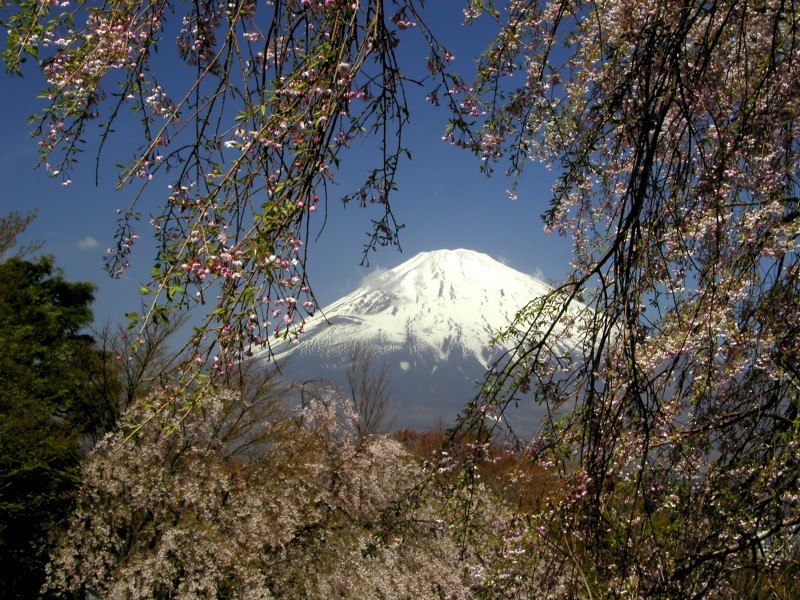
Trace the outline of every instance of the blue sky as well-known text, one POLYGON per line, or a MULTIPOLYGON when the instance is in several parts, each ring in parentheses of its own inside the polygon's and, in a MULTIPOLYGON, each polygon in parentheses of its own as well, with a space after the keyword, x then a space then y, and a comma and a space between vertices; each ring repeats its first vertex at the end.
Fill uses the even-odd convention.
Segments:
MULTIPOLYGON (((401 238, 403 254, 390 247, 371 255, 370 268, 359 267, 370 219, 378 216, 377 208, 344 207, 334 199, 353 190, 343 184, 331 194, 327 223, 318 241, 310 243, 308 272, 319 302, 324 305, 351 291, 374 268, 390 268, 425 250, 464 247, 484 252, 516 269, 548 279, 559 279, 567 273, 571 245, 568 240, 543 234, 540 216, 547 207, 554 174, 532 163, 519 188, 517 201, 510 200, 505 192, 511 182, 501 173, 487 179, 479 170, 479 161, 471 154, 441 141, 448 114, 446 108, 435 109, 423 101, 428 89, 408 85, 412 121, 404 137, 413 159, 402 163, 392 206, 399 222, 405 225, 401 238)), ((40 75, 31 68, 23 78, 0 76, 4 142, 0 151, 0 175, 4 184, 0 196, 0 213, 38 208, 39 217, 30 228, 25 238, 45 241, 43 251, 54 255, 70 280, 92 281, 99 287, 94 307, 96 322, 124 320, 123 313, 137 309, 141 300, 136 289, 146 282, 154 256, 147 243, 150 232, 145 218, 137 230, 143 238, 132 254, 133 266, 120 281, 110 279, 103 269, 103 254, 112 244, 118 209, 126 209, 133 190, 116 191, 116 163, 125 163, 136 148, 125 148, 123 136, 102 159, 98 186, 94 186, 95 148, 88 147, 70 185, 65 187, 42 168, 35 169, 38 158, 35 140, 31 138, 27 117, 43 107, 36 97, 44 85, 40 75)), ((428 1, 426 13, 429 26, 440 34, 440 40, 456 55, 456 67, 467 73, 491 32, 487 23, 481 27, 465 27, 460 24, 462 2, 450 0, 428 1)), ((425 51, 414 29, 401 33, 401 59, 414 68, 424 68, 425 51)), ((345 180, 366 174, 370 166, 360 152, 347 166, 345 180)), ((152 190, 142 211, 158 213, 159 194, 152 190)), ((321 214, 316 213, 315 233, 322 221, 321 214)))

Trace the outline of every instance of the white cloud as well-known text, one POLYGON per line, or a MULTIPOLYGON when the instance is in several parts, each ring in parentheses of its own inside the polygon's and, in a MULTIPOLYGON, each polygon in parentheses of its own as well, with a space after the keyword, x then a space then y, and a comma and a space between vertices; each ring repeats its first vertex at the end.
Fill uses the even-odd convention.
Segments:
POLYGON ((362 277, 361 282, 359 287, 368 287, 372 283, 378 280, 383 273, 387 271, 387 269, 377 266, 373 268, 374 269, 362 277))
POLYGON ((78 248, 82 250, 92 249, 96 248, 101 244, 97 240, 90 236, 87 236, 78 241, 78 248))

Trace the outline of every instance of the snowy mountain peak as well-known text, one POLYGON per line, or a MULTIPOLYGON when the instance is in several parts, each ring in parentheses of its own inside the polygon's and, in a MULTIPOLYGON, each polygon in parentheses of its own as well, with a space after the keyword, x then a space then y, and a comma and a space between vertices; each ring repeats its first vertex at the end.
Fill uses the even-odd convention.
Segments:
POLYGON ((535 278, 510 268, 482 253, 463 249, 422 252, 395 268, 370 274, 359 288, 323 309, 307 321, 299 345, 274 349, 276 360, 291 378, 324 378, 343 386, 344 371, 356 347, 367 347, 378 361, 388 363, 396 398, 407 407, 397 425, 423 425, 422 415, 453 416, 475 392, 476 383, 499 351, 489 346, 492 337, 510 324, 519 309, 550 290, 549 286, 535 278))
MULTIPOLYGON (((421 253, 395 268, 368 279, 365 288, 372 290, 398 290, 410 291, 417 295, 437 296, 445 292, 442 288, 442 284, 447 282, 460 288, 459 292, 488 288, 500 289, 494 282, 502 282, 507 279, 518 279, 521 275, 526 281, 535 280, 531 277, 515 271, 482 253, 463 249, 439 250, 421 253)), ((548 289, 545 284, 539 282, 543 290, 548 289)), ((460 295, 453 290, 456 298, 460 295)))
POLYGON ((455 349, 485 365, 490 355, 488 343, 492 336, 510 323, 517 311, 532 299, 547 292, 550 288, 541 281, 512 269, 482 253, 463 249, 423 252, 395 268, 370 275, 361 287, 325 308, 318 315, 307 322, 300 344, 286 353, 294 353, 312 348, 327 355, 341 354, 342 348, 356 343, 369 344, 380 355, 402 346, 424 349, 445 360, 455 349))

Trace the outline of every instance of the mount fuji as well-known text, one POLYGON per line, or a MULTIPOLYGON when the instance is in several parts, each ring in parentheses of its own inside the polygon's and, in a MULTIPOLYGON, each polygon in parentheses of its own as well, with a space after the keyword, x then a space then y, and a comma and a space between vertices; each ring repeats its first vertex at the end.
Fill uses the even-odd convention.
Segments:
POLYGON ((299 344, 286 348, 275 347, 273 358, 286 377, 295 380, 323 379, 346 389, 346 369, 356 348, 366 348, 371 354, 376 368, 387 365, 392 398, 389 408, 390 425, 394 428, 428 429, 440 425, 450 426, 457 414, 478 391, 487 368, 503 349, 490 347, 489 339, 510 324, 518 310, 534 299, 547 293, 551 288, 540 280, 510 268, 482 253, 459 249, 423 252, 395 268, 368 276, 361 287, 321 310, 307 321, 299 344))

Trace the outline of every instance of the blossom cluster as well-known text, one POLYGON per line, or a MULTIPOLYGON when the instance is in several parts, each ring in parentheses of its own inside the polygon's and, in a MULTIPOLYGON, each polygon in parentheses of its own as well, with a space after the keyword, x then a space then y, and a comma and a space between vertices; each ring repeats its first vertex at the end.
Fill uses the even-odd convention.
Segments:
MULTIPOLYGON (((292 411, 285 405, 286 390, 273 388, 255 397, 230 389, 202 398, 203 410, 188 414, 161 412, 129 440, 124 431, 107 437, 93 452, 76 512, 50 566, 47 587, 49 593, 90 593, 109 598, 148 598, 164 594, 181 599, 200 595, 269 598, 286 596, 372 598, 379 597, 470 598, 470 578, 463 567, 478 557, 460 552, 456 529, 448 526, 446 502, 432 494, 423 502, 413 500, 425 478, 422 469, 398 441, 385 436, 357 437, 355 417, 344 398, 325 394, 292 411)), ((134 421, 153 417, 153 397, 126 415, 134 421)), ((486 520, 496 514, 480 494, 486 520)))

